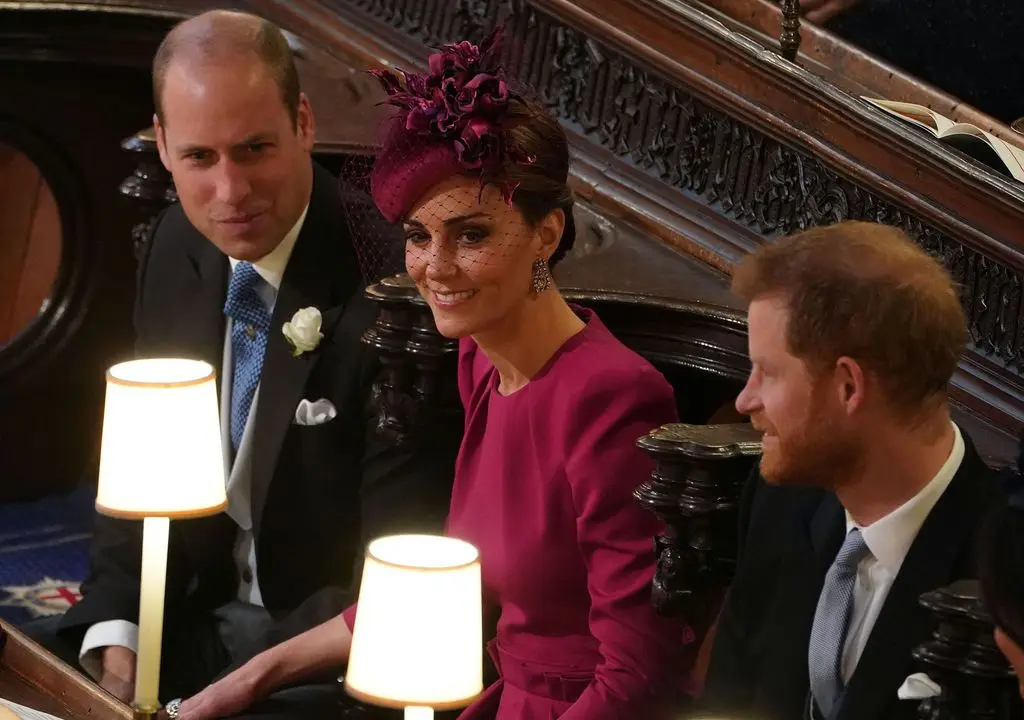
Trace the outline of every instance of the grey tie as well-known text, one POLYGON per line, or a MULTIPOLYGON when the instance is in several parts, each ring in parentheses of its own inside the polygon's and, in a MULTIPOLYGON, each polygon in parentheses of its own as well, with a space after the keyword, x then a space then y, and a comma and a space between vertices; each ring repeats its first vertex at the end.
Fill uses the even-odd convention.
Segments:
POLYGON ((859 529, 854 528, 848 534, 831 567, 826 575, 819 599, 812 627, 809 646, 809 674, 811 695, 823 718, 829 718, 843 690, 841 664, 844 646, 853 604, 853 593, 858 564, 869 551, 859 529))

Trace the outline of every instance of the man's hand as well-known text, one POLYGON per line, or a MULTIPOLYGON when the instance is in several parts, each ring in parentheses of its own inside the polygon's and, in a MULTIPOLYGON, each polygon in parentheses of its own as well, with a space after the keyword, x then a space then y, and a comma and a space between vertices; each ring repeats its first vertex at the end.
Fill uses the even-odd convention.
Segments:
POLYGON ((265 693, 266 679, 265 664, 259 655, 243 666, 209 686, 196 695, 183 701, 177 713, 178 720, 211 720, 236 714, 245 710, 265 693))
POLYGON ((822 25, 836 15, 857 4, 860 0, 800 0, 801 8, 807 20, 816 24, 822 25))
POLYGON ((136 654, 128 648, 117 646, 109 646, 103 649, 102 664, 102 673, 99 685, 124 703, 130 703, 134 696, 134 687, 136 664, 136 654))

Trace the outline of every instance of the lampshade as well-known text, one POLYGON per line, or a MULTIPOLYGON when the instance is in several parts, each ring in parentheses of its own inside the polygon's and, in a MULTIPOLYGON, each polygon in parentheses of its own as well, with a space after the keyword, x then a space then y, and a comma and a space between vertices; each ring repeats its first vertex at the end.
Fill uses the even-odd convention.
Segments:
POLYGON ((226 508, 225 475, 215 375, 212 366, 205 362, 183 359, 144 359, 118 364, 108 369, 96 507, 103 514, 127 518, 159 517, 183 518, 214 514, 226 508))
POLYGON ((359 596, 359 602, 345 682, 347 693, 364 702, 389 707, 423 706, 438 710, 459 708, 469 704, 482 692, 482 618, 481 575, 478 550, 467 542, 451 538, 420 535, 402 535, 376 539, 368 545, 359 596))

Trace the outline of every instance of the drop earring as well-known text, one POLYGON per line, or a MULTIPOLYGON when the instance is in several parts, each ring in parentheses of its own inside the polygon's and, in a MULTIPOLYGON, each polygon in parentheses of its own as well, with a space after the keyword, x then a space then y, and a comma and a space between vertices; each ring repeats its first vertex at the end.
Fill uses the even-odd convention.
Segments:
POLYGON ((539 257, 533 262, 532 269, 531 288, 534 294, 539 294, 548 289, 551 285, 553 280, 547 260, 543 258, 539 257))

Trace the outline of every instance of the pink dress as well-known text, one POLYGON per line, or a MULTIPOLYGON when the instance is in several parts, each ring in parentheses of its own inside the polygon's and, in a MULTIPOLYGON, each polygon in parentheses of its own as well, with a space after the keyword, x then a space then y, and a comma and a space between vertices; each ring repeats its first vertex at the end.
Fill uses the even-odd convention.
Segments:
MULTIPOLYGON (((467 423, 457 463, 447 533, 473 543, 480 550, 485 606, 500 612, 495 639, 487 647, 501 678, 460 715, 460 720, 650 720, 672 716, 667 706, 689 672, 697 651, 694 634, 684 622, 657 616, 651 605, 651 585, 655 564, 653 538, 663 529, 655 516, 638 505, 631 493, 649 477, 653 463, 634 443, 653 428, 678 420, 672 387, 656 369, 616 340, 591 310, 575 308, 587 327, 567 341, 529 384, 507 397, 498 392, 499 374, 471 338, 460 341, 458 381, 467 423)), ((351 628, 355 618, 355 606, 344 613, 351 628)))
POLYGON ((499 374, 471 338, 460 343, 459 387, 466 414, 466 429, 457 463, 447 532, 480 548, 486 602, 500 609, 496 639, 488 647, 502 678, 460 716, 464 720, 605 720, 650 720, 658 716, 658 708, 682 682, 697 648, 685 624, 660 617, 651 608, 650 589, 654 568, 653 538, 661 529, 658 519, 637 504, 631 493, 652 471, 652 462, 635 444, 638 438, 659 425, 678 421, 672 388, 657 370, 614 338, 592 311, 576 308, 588 326, 565 343, 538 375, 511 396, 498 393, 499 374))

